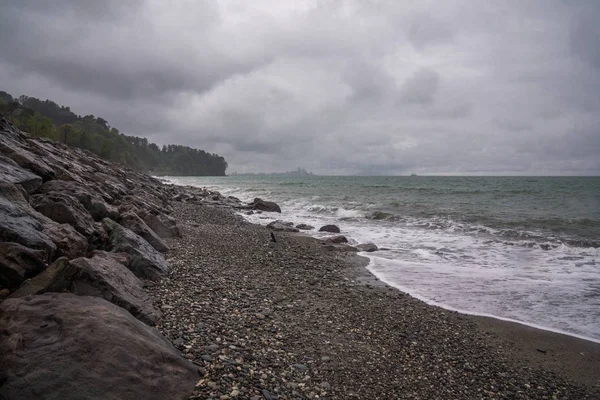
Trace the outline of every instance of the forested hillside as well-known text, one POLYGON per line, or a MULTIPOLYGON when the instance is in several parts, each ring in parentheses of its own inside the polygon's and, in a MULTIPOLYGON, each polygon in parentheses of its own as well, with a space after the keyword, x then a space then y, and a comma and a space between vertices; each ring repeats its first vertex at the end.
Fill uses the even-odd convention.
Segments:
POLYGON ((52 101, 25 96, 14 98, 8 93, 0 91, 0 113, 20 129, 36 137, 44 137, 88 150, 107 160, 156 175, 224 175, 228 164, 223 157, 190 147, 170 144, 160 147, 144 138, 124 135, 102 118, 92 115, 80 116, 72 112, 69 107, 61 106, 52 101))

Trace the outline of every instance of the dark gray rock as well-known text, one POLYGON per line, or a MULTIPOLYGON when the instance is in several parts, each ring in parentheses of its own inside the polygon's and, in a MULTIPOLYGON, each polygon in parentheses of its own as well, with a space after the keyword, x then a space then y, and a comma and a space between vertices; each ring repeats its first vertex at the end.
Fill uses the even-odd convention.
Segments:
POLYGON ((92 236, 95 233, 94 220, 91 215, 76 198, 65 193, 51 192, 47 194, 31 196, 30 201, 33 208, 37 211, 56 222, 63 224, 64 223, 72 225, 77 231, 86 237, 92 236))
POLYGON ((110 302, 129 311, 132 315, 148 325, 155 326, 161 317, 161 313, 153 304, 152 300, 144 290, 142 282, 128 269, 114 258, 104 253, 97 253, 93 258, 79 258, 71 261, 71 264, 77 268, 77 272, 73 279, 70 291, 74 294, 101 297, 110 302))
POLYGON ((164 253, 168 251, 168 247, 164 241, 137 215, 131 212, 127 212, 121 216, 121 220, 120 221, 121 225, 129 229, 146 240, 149 243, 157 250, 164 253))
POLYGON ((315 229, 315 227, 307 224, 302 224, 304 223, 296 225, 296 229, 297 228, 301 230, 310 230, 315 229))
POLYGON ((36 250, 25 247, 17 243, 5 242, 0 242, 0 288, 7 288, 11 290, 17 289, 25 280, 31 278, 41 271, 46 266, 46 255, 43 250, 36 250))
POLYGON ((267 227, 268 228, 274 231, 287 232, 299 232, 299 229, 292 226, 291 227, 289 223, 284 222, 280 220, 276 220, 268 224, 267 227))
POLYGON ((367 243, 365 244, 361 244, 357 246, 356 246, 359 251, 364 252, 374 252, 378 250, 378 248, 375 244, 371 243, 367 243))
POLYGON ((45 254, 45 259, 50 260, 53 256, 56 250, 56 246, 46 233, 42 231, 44 226, 41 220, 35 216, 35 212, 28 204, 20 191, 13 185, 5 185, 1 185, 0 200, 0 240, 6 242, 14 242, 33 249, 43 250, 45 254))
POLYGON ((326 226, 322 226, 319 230, 321 232, 339 233, 341 232, 339 227, 335 225, 324 225, 326 226))
POLYGON ((255 198, 253 202, 249 204, 249 208, 251 209, 264 211, 269 212, 276 212, 281 213, 281 209, 278 204, 274 202, 268 201, 263 200, 259 198, 255 198))
POLYGON ((335 236, 325 239, 326 242, 331 243, 337 244, 348 243, 348 239, 344 236, 342 235, 339 235, 335 236))
POLYGON ((175 219, 165 214, 155 214, 157 215, 151 214, 147 215, 144 219, 144 221, 159 237, 164 238, 168 238, 179 237, 181 236, 179 228, 175 219))
POLYGON ((125 266, 105 252, 98 252, 91 258, 80 258, 70 261, 64 257, 59 259, 41 273, 28 281, 9 297, 15 298, 52 292, 63 292, 67 291, 77 295, 100 297, 128 311, 135 317, 146 324, 154 326, 161 317, 160 311, 153 306, 152 300, 144 290, 142 282, 125 266))
POLYGON ((0 155, 0 182, 9 183, 21 186, 27 193, 31 194, 42 185, 42 178, 39 176, 34 174, 27 170, 22 168, 15 162, 11 159, 0 155))
POLYGON ((190 396, 199 377, 197 369, 193 364, 182 358, 178 351, 156 330, 135 319, 130 313, 100 298, 62 293, 46 293, 46 294, 6 300, 0 304, 0 355, 1 375, 0 398, 13 399, 138 399, 186 399, 190 396))
POLYGON ((130 263, 129 267, 136 276, 140 278, 156 281, 166 276, 170 270, 162 254, 155 249, 144 239, 130 230, 107 218, 102 221, 109 235, 109 242, 112 251, 119 252, 124 252, 128 254, 130 258, 130 263))
POLYGON ((61 193, 70 195, 77 199, 91 215, 94 220, 101 220, 105 218, 117 219, 119 216, 119 212, 117 208, 106 203, 102 197, 91 188, 79 182, 74 181, 56 180, 52 180, 44 183, 38 192, 45 194, 52 193, 61 193))
POLYGON ((356 247, 350 246, 346 244, 338 244, 323 242, 324 248, 329 251, 344 252, 358 252, 358 250, 356 247))
POLYGON ((88 240, 78 232, 75 228, 68 224, 59 224, 52 221, 48 221, 43 224, 43 231, 53 242, 56 246, 56 250, 55 257, 60 257, 64 256, 70 259, 80 257, 85 255, 88 247, 88 240))

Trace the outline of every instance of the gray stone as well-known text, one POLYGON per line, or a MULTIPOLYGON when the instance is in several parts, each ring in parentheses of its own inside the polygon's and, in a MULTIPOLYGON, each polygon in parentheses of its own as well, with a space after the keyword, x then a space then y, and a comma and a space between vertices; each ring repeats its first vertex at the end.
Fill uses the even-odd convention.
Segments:
POLYGON ((46 260, 50 260, 56 250, 56 246, 46 233, 42 232, 44 226, 41 220, 35 216, 35 211, 31 209, 19 190, 13 185, 5 185, 1 185, 2 192, 0 192, 0 240, 7 242, 15 242, 27 247, 44 251, 46 260))
POLYGON ((124 252, 128 254, 130 258, 130 268, 137 277, 156 281, 161 279, 167 275, 170 270, 162 254, 155 249, 144 239, 130 230, 107 218, 102 221, 109 234, 109 240, 112 251, 119 252, 124 252))
POLYGON ((70 224, 80 233, 86 237, 90 237, 95 231, 94 220, 91 215, 76 198, 65 193, 61 193, 51 192, 51 193, 40 195, 35 195, 31 197, 30 202, 33 208, 37 211, 56 222, 70 224))
POLYGON ((52 193, 61 193, 71 195, 79 201, 91 215, 96 220, 101 220, 104 218, 118 219, 119 213, 117 208, 106 203, 102 197, 91 188, 81 183, 73 181, 57 180, 52 180, 44 183, 38 192, 45 194, 52 193))
POLYGON ((269 212, 276 212, 281 213, 281 209, 279 205, 274 202, 266 201, 259 198, 255 198, 253 202, 249 204, 249 208, 251 209, 264 211, 269 212))
POLYGON ((321 232, 340 233, 340 229, 338 226, 334 225, 324 225, 326 226, 322 226, 319 230, 321 232))
POLYGON ((181 236, 179 228, 175 220, 167 215, 162 213, 157 215, 151 214, 147 215, 144 219, 144 222, 161 238, 168 238, 179 237, 181 236))
POLYGON ((190 396, 199 377, 197 368, 183 357, 157 330, 142 323, 126 311, 100 298, 62 293, 46 293, 46 294, 6 300, 0 304, 0 355, 1 375, 0 398, 30 400, 42 398, 50 400, 59 399, 186 399, 190 396))
POLYGON ((129 229, 146 240, 151 245, 157 250, 164 253, 168 251, 168 247, 164 241, 142 220, 139 216, 132 212, 127 212, 121 216, 121 225, 129 229))
POLYGON ((371 243, 367 243, 365 244, 361 244, 357 246, 357 249, 362 252, 374 252, 378 250, 378 248, 375 244, 371 243))
POLYGON ((45 266, 46 256, 43 250, 36 250, 28 248, 17 243, 7 242, 0 242, 0 288, 7 288, 12 290, 17 289, 25 280, 34 276, 42 270, 45 266))
POLYGON ((342 235, 338 235, 336 236, 330 237, 325 240, 326 242, 330 243, 339 244, 344 243, 348 243, 348 239, 344 236, 342 235))
POLYGON ((299 229, 289 225, 291 224, 280 220, 277 220, 272 222, 267 225, 268 228, 274 231, 289 232, 299 232, 299 229))
POLYGON ((295 227, 301 230, 310 230, 315 229, 315 227, 310 225, 304 224, 299 224, 295 227))
POLYGON ((53 242, 56 246, 57 249, 54 257, 60 257, 64 256, 70 259, 80 257, 85 255, 87 250, 88 244, 87 239, 78 232, 75 228, 68 224, 58 224, 53 221, 49 221, 43 224, 43 230, 53 242))
POLYGON ((21 186, 27 193, 31 194, 42 185, 42 178, 39 176, 34 174, 27 170, 22 168, 15 162, 11 159, 0 155, 0 182, 9 183, 21 186))

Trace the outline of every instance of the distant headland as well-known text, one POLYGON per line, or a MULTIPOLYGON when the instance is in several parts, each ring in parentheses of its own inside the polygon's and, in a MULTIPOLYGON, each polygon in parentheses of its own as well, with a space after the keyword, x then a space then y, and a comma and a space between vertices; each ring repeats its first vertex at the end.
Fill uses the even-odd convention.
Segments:
POLYGON ((312 176, 316 176, 316 175, 301 168, 298 168, 297 170, 275 173, 240 173, 234 172, 229 175, 231 176, 284 176, 299 177, 312 176))

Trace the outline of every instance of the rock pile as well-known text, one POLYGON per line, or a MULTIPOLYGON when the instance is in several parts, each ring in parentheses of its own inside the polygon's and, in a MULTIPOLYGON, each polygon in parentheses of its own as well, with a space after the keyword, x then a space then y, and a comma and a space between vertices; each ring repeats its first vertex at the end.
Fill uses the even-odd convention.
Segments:
MULTIPOLYGON (((180 236, 178 224, 170 215, 172 201, 204 201, 215 195, 203 190, 168 186, 149 176, 105 162, 88 152, 45 139, 30 138, 2 118, 0 128, 0 298, 5 299, 0 305, 0 398, 79 398, 188 398, 199 378, 197 367, 185 359, 153 326, 160 322, 161 314, 144 288, 144 280, 159 281, 169 275, 170 271, 163 254, 169 250, 163 239, 180 236)), ((231 198, 232 205, 243 205, 231 198)))

